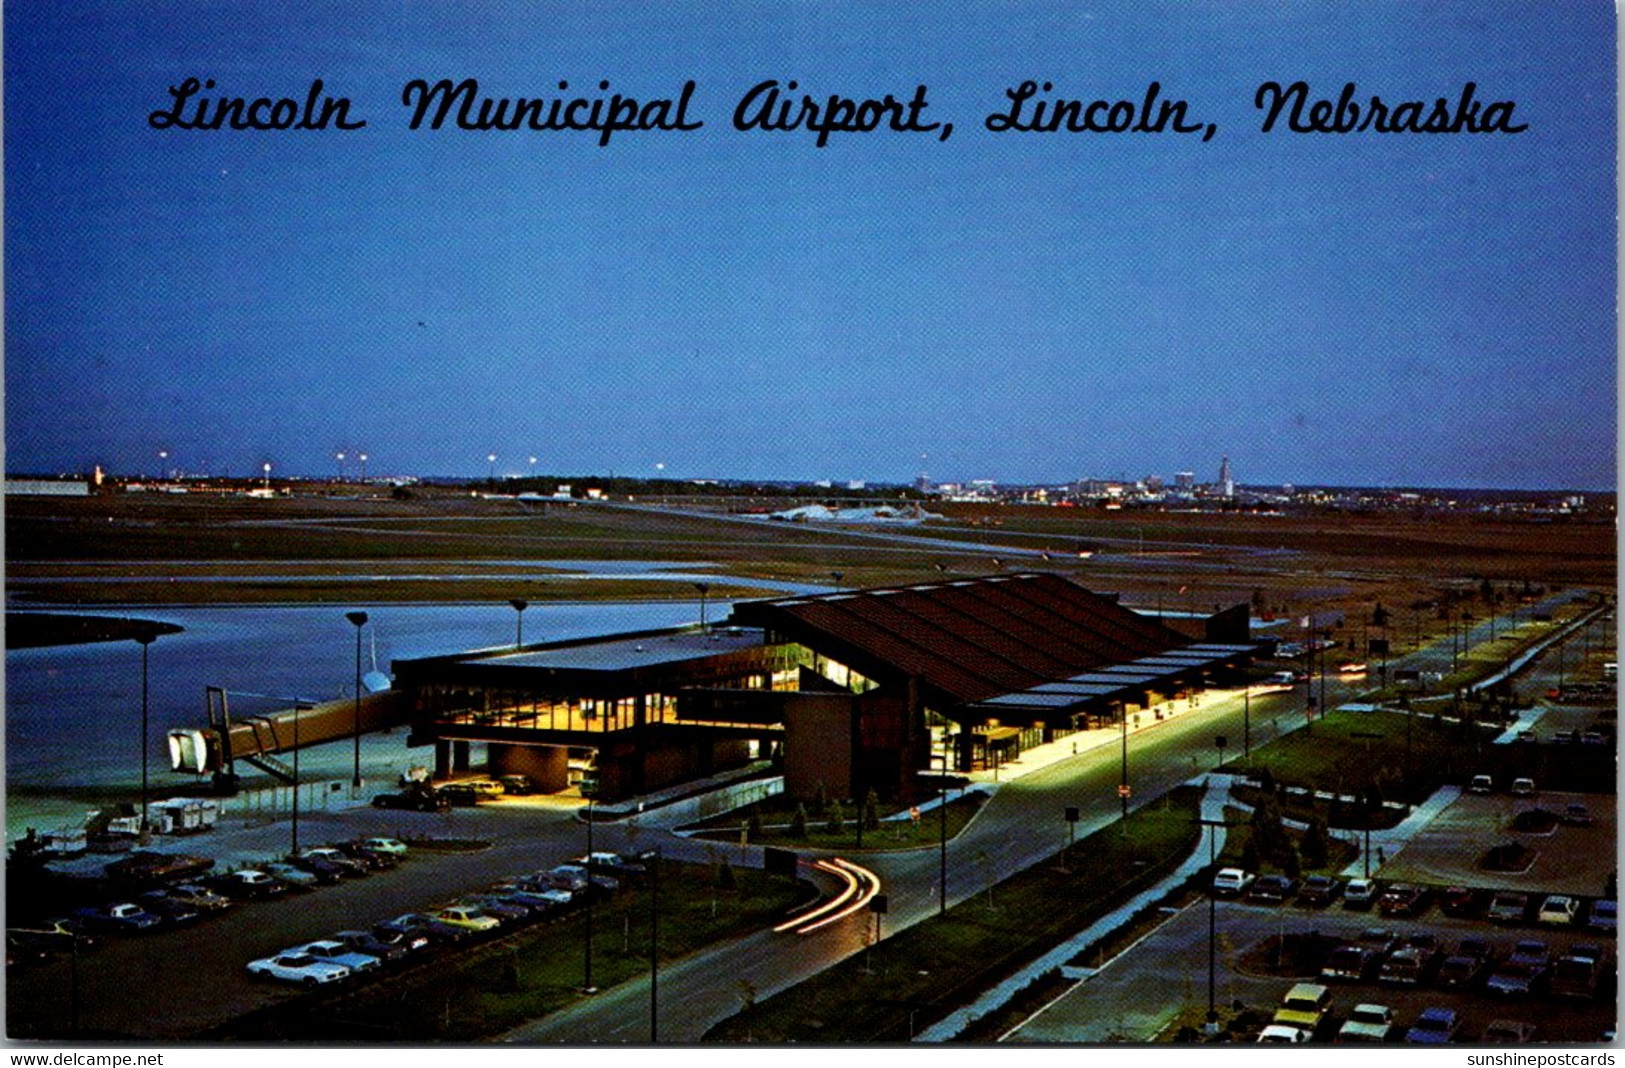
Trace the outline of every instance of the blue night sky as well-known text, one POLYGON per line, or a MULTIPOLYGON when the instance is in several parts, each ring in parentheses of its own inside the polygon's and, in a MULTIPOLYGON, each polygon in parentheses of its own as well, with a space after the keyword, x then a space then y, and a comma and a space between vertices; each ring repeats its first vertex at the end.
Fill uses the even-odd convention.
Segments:
POLYGON ((369 451, 372 473, 483 475, 492 450, 500 472, 605 473, 747 478, 992 479, 1011 482, 1215 471, 1224 453, 1245 482, 1613 488, 1616 427, 1614 9, 1603 2, 757 3, 72 3, 20 0, 5 4, 6 469, 154 471, 161 447, 183 471, 331 473, 336 449, 369 451), (555 83, 666 98, 694 78, 696 133, 619 133, 606 149, 589 133, 409 131, 400 91, 413 78, 474 77, 494 96, 559 96, 555 83), (1261 81, 1301 79, 1331 98, 1349 81, 1391 100, 1453 98, 1472 80, 1482 101, 1516 100, 1519 136, 1263 135, 1252 98, 1261 81), (838 134, 821 150, 809 133, 736 132, 729 119, 744 91, 765 78, 795 79, 816 96, 930 95, 926 119, 954 122, 954 135, 838 134), (1153 79, 1218 136, 988 133, 981 121, 1024 78, 1053 81, 1058 95, 1138 100, 1153 79), (145 122, 184 77, 215 78, 220 94, 303 98, 317 76, 369 124, 357 132, 154 131, 145 122))

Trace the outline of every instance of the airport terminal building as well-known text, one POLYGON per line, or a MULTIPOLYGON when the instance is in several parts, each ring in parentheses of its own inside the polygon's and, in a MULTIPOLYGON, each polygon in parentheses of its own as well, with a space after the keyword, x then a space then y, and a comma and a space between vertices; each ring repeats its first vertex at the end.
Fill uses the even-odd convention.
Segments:
POLYGON ((434 745, 434 775, 444 779, 469 768, 474 745, 483 745, 491 774, 525 773, 548 791, 565 790, 590 776, 603 799, 626 798, 770 757, 781 762, 791 796, 812 796, 821 783, 830 796, 860 799, 871 789, 899 803, 919 796, 919 775, 943 768, 960 771, 996 766, 1027 746, 1122 720, 1197 692, 1249 663, 1262 647, 1250 640, 1246 604, 1207 616, 1163 622, 1050 573, 1016 574, 739 603, 725 622, 394 662, 395 686, 406 702, 412 744, 434 745))

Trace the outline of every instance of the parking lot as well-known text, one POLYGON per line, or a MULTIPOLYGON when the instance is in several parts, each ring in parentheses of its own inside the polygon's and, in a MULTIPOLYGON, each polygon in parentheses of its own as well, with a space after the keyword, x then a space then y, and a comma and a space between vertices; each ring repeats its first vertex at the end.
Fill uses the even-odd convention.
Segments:
POLYGON ((1450 885, 1459 884, 1537 892, 1599 896, 1615 866, 1616 817, 1614 796, 1544 791, 1533 797, 1513 797, 1503 792, 1486 795, 1465 793, 1412 838, 1405 848, 1380 868, 1383 879, 1450 885), (1594 821, 1589 827, 1559 824, 1543 835, 1515 830, 1511 823, 1518 813, 1538 808, 1561 815, 1571 803, 1585 805, 1594 821), (1523 872, 1490 872, 1478 865, 1484 851, 1501 841, 1520 841, 1534 853, 1533 864, 1523 872))
MULTIPOLYGON (((1295 981, 1320 981, 1315 973, 1273 976, 1250 966, 1269 938, 1316 933, 1331 941, 1356 939, 1367 928, 1383 928, 1398 938, 1417 933, 1433 933, 1449 954, 1464 937, 1488 940, 1498 960, 1504 960, 1517 940, 1535 939, 1548 943, 1554 959, 1578 943, 1601 944, 1606 957, 1605 977, 1594 998, 1578 1001, 1558 1000, 1542 993, 1520 999, 1497 999, 1483 990, 1484 975, 1468 990, 1440 990, 1429 975, 1421 986, 1409 990, 1380 985, 1374 979, 1329 983, 1332 999, 1329 1017, 1316 1032, 1317 1041, 1329 1041, 1357 1003, 1378 1003, 1394 1009, 1397 1041, 1427 1006, 1455 1009, 1462 1021, 1456 1041, 1474 1044, 1492 1020, 1515 1019, 1535 1024, 1534 1042, 1598 1042, 1615 1027, 1614 976, 1618 967, 1614 936, 1599 931, 1492 925, 1486 919, 1444 916, 1434 907, 1413 918, 1386 917, 1375 911, 1346 910, 1340 903, 1321 908, 1256 905, 1227 900, 1217 902, 1215 1000, 1224 1020, 1250 1009, 1266 1023, 1295 981)), ((1175 1021, 1207 1007, 1208 904, 1205 900, 1189 907, 1013 1032, 1007 1042, 1152 1042, 1163 1036, 1175 1021)), ((1256 1027, 1241 1040, 1252 1041, 1256 1027)))

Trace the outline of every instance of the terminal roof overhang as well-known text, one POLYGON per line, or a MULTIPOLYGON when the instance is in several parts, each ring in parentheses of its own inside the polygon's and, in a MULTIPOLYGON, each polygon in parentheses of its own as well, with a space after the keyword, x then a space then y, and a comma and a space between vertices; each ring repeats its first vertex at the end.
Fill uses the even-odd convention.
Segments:
POLYGON ((1219 664, 1250 658, 1255 647, 1194 645, 1189 637, 1055 574, 1019 573, 986 578, 944 581, 904 587, 740 603, 734 606, 732 621, 768 630, 775 640, 796 641, 886 684, 918 679, 927 703, 941 710, 1004 699, 1002 708, 1032 710, 1071 706, 1190 677, 1219 664), (1070 684, 1076 692, 1067 694, 1041 687, 1070 684), (1009 703, 1014 695, 1028 695, 1026 706, 1009 703), (1048 703, 1064 695, 1071 699, 1055 706, 1048 703))
POLYGON ((1253 644, 1204 643, 1186 647, 1173 653, 1144 658, 1100 672, 1084 673, 1066 680, 1042 684, 1022 691, 1002 694, 974 703, 971 708, 994 715, 1016 712, 1026 715, 1065 713, 1136 699, 1146 691, 1166 691, 1195 680, 1204 673, 1250 659, 1257 652, 1253 644))

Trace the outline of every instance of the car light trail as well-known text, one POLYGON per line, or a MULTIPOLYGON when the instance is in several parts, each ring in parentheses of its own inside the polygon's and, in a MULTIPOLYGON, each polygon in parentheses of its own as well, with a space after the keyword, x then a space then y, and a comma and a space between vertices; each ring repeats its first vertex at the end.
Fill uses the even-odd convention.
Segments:
POLYGON ((828 901, 775 927, 775 932, 795 931, 799 934, 807 934, 845 918, 865 908, 879 892, 881 882, 872 871, 837 858, 832 861, 818 860, 811 866, 840 878, 845 883, 840 892, 828 901))

